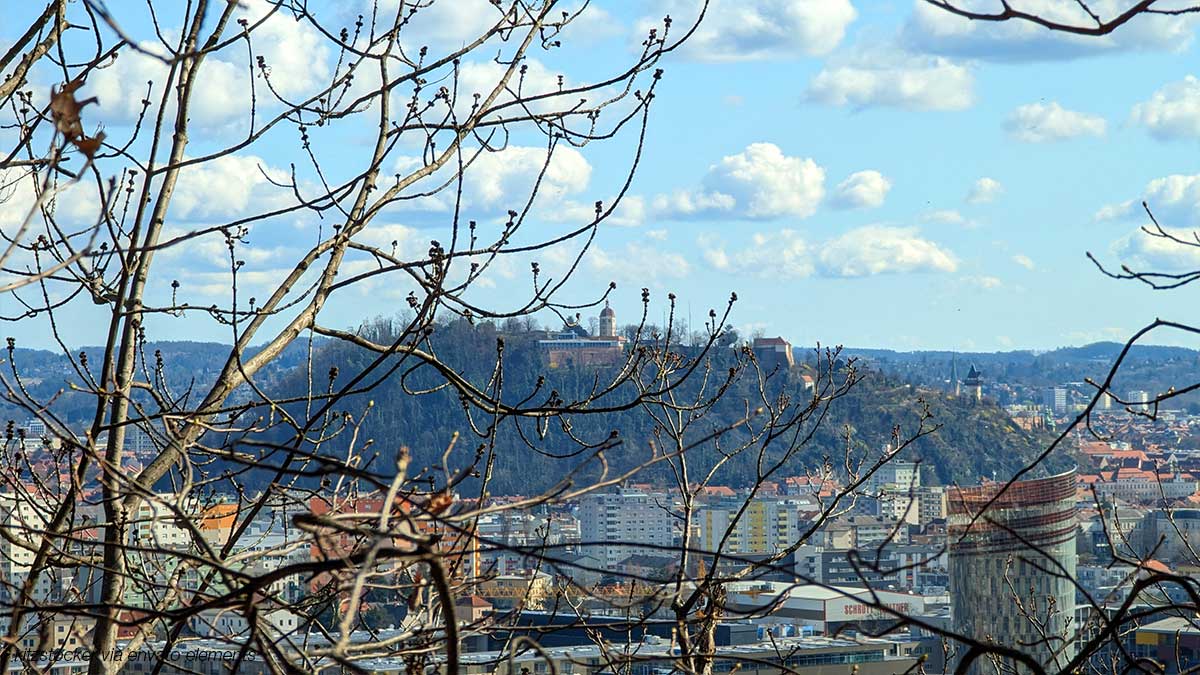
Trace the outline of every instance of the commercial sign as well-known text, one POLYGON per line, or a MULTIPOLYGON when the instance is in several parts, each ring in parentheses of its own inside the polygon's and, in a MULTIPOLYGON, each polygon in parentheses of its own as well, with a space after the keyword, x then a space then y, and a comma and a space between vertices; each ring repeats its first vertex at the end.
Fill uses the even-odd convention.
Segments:
MULTIPOLYGON (((870 620, 894 618, 895 615, 875 606, 868 597, 863 599, 867 603, 851 598, 845 598, 830 600, 825 603, 825 621, 829 622, 870 620)), ((894 595, 890 598, 881 594, 879 603, 888 609, 900 614, 907 615, 917 610, 909 599, 897 600, 894 595)))

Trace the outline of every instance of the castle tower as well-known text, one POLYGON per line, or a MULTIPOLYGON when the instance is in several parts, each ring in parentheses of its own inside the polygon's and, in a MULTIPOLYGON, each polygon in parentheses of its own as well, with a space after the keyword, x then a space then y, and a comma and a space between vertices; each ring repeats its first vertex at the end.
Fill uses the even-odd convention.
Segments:
POLYGON ((969 369, 967 376, 961 383, 966 389, 968 394, 978 402, 982 400, 982 375, 975 367, 973 363, 969 369))
POLYGON ((617 334, 616 331, 616 322, 615 313, 606 300, 605 306, 601 311, 599 317, 599 337, 615 338, 617 334))

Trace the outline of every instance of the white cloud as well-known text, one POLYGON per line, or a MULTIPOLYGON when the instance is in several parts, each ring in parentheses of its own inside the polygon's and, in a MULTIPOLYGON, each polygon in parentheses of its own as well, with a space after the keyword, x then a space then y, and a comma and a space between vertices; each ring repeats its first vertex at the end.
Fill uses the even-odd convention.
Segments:
POLYGON ((716 270, 725 271, 731 268, 732 263, 726 250, 720 246, 714 246, 704 250, 703 254, 706 261, 716 270))
MULTIPOLYGON (((252 32, 256 58, 261 57, 268 68, 271 87, 283 97, 294 100, 316 92, 329 77, 329 50, 326 39, 307 22, 293 20, 287 11, 277 11, 252 32)), ((127 49, 105 67, 93 71, 85 88, 87 95, 99 98, 94 120, 107 125, 120 125, 134 123, 143 109, 142 100, 147 97, 147 81, 154 82, 150 97, 152 112, 160 99, 170 69, 161 60, 127 49)), ((197 75, 189 109, 193 122, 200 127, 213 127, 231 123, 247 124, 251 102, 251 69, 243 41, 234 41, 228 47, 204 59, 197 75)), ((267 13, 272 5, 262 0, 248 0, 235 17, 255 21, 267 13)), ((259 110, 277 107, 255 64, 253 76, 259 110)), ((155 40, 145 40, 138 46, 153 53, 164 53, 162 46, 155 40)), ((169 106, 175 106, 171 96, 169 106)))
POLYGON ((894 273, 929 272, 955 272, 958 264, 955 256, 935 243, 920 237, 916 229, 873 225, 850 230, 841 236, 822 242, 809 242, 799 233, 790 229, 754 234, 745 247, 731 252, 726 245, 710 236, 701 237, 699 243, 708 264, 718 270, 751 275, 772 279, 804 278, 815 275, 830 277, 860 277, 894 273))
MULTIPOLYGON (((421 102, 421 119, 426 122, 440 121, 452 111, 459 121, 465 120, 496 88, 510 68, 507 60, 515 46, 511 28, 505 29, 504 9, 489 0, 439 0, 421 3, 403 2, 405 21, 400 40, 408 56, 414 58, 419 48, 428 47, 426 62, 444 57, 479 39, 499 23, 502 28, 451 65, 444 65, 427 74, 421 83, 421 92, 415 91, 414 83, 403 83, 393 89, 390 99, 394 110, 405 110, 415 98, 421 102), (449 99, 434 94, 444 87, 449 99)), ((528 55, 522 59, 489 107, 502 109, 484 117, 491 121, 537 113, 559 112, 580 106, 581 97, 593 103, 615 97, 619 91, 613 86, 595 88, 583 97, 579 93, 559 94, 561 90, 581 86, 557 65, 571 61, 559 58, 553 66, 528 55)), ((557 7, 548 21, 561 21, 563 13, 572 15, 572 22, 553 38, 588 54, 596 42, 625 32, 608 12, 591 3, 578 13, 585 0, 575 0, 557 7)), ((346 101, 374 96, 380 85, 378 68, 357 68, 346 101)), ((378 23, 390 26, 400 4, 397 0, 381 0, 378 23)), ((609 112, 628 111, 634 105, 631 96, 628 101, 617 101, 609 112)), ((363 13, 369 16, 376 12, 374 0, 363 0, 363 13)), ((538 50, 549 59, 563 51, 538 50)), ((384 46, 377 42, 371 53, 381 55, 384 46)))
MULTIPOLYGON (((436 2, 418 5, 405 2, 403 9, 404 15, 409 15, 401 39, 407 49, 418 49, 423 45, 439 51, 459 48, 475 40, 496 24, 503 16, 502 9, 487 0, 456 0, 452 2, 436 2)), ((380 23, 390 25, 400 8, 400 0, 363 0, 361 9, 367 17, 377 11, 380 23)))
POLYGON ((1151 134, 1157 138, 1165 140, 1181 138, 1200 138, 1200 82, 1196 77, 1189 75, 1181 81, 1168 84, 1156 91, 1149 100, 1135 105, 1132 110, 1131 117, 1133 121, 1146 127, 1151 134))
POLYGON ((357 233, 353 239, 359 242, 376 247, 386 252, 392 252, 394 244, 397 255, 405 255, 405 250, 413 250, 417 243, 418 230, 401 224, 377 222, 373 221, 357 233))
MULTIPOLYGON (((100 221, 100 208, 96 185, 86 180, 68 185, 65 180, 49 193, 41 192, 43 175, 30 173, 23 169, 0 169, 0 231, 4 236, 0 241, 0 250, 5 249, 28 217, 30 223, 18 244, 27 247, 33 245, 39 237, 46 234, 48 226, 39 208, 38 193, 43 196, 40 206, 53 216, 56 223, 66 231, 75 233, 69 239, 77 251, 87 243, 92 227, 100 221)), ((58 262, 44 253, 36 257, 31 250, 18 248, 11 252, 5 262, 6 270, 28 270, 43 269, 58 262)), ((17 280, 6 272, 0 271, 0 285, 17 280)))
MULTIPOLYGON (((484 223, 507 219, 507 210, 520 211, 525 208, 535 187, 538 191, 529 216, 553 222, 591 221, 594 216, 594 200, 580 195, 588 189, 593 167, 578 150, 562 143, 549 155, 546 147, 511 145, 495 151, 481 151, 476 147, 464 148, 464 162, 470 162, 463 168, 461 198, 457 206, 462 214, 484 223)), ((422 178, 403 190, 401 198, 385 207, 384 213, 398 216, 407 224, 418 227, 445 223, 459 196, 456 186, 459 167, 456 162, 450 162, 432 174, 422 178)), ((608 223, 629 225, 639 224, 644 214, 644 201, 638 196, 626 196, 608 223)), ((399 156, 393 160, 392 173, 407 177, 425 165, 419 157, 399 156)))
MULTIPOLYGON (((128 124, 135 122, 143 108, 143 98, 152 102, 147 115, 152 119, 169 71, 168 67, 157 59, 127 49, 116 56, 107 67, 97 70, 88 80, 85 90, 88 96, 96 96, 98 103, 94 111, 95 122, 104 126, 128 124), (149 90, 146 83, 153 83, 149 90)), ((203 126, 223 123, 243 114, 248 110, 249 79, 244 69, 240 69, 227 62, 213 58, 205 60, 196 81, 191 103, 194 121, 203 126)), ((162 46, 146 40, 138 45, 143 49, 157 53, 163 53, 162 46)))
POLYGON ((1120 203, 1107 205, 1100 208, 1093 217, 1097 221, 1105 221, 1120 220, 1133 215, 1136 204, 1133 200, 1128 200, 1120 203))
POLYGON ((1003 191, 1003 187, 999 181, 989 177, 982 177, 975 182, 966 197, 966 202, 972 204, 982 204, 994 201, 1003 191))
MULTIPOLYGON (((284 97, 293 98, 312 93, 329 77, 329 50, 326 38, 306 21, 296 20, 287 10, 277 11, 253 33, 256 57, 261 54, 270 72, 271 87, 284 97)), ((265 0, 251 0, 242 4, 249 9, 243 14, 252 22, 275 8, 274 4, 265 0)), ((231 62, 241 66, 240 56, 231 62)))
MULTIPOLYGON (((423 46, 429 47, 432 52, 446 52, 459 49, 473 42, 504 20, 508 6, 485 0, 456 0, 421 3, 405 2, 401 9, 400 0, 362 0, 358 10, 367 17, 377 12, 379 25, 390 27, 398 10, 402 9, 406 24, 401 32, 401 41, 405 49, 414 51, 423 46)), ((620 33, 612 15, 593 3, 579 11, 583 1, 563 3, 561 9, 575 17, 562 33, 569 36, 573 42, 588 40, 597 37, 611 37, 620 33)), ((502 37, 494 34, 485 44, 491 46, 500 42, 502 37)), ((550 22, 559 20, 561 15, 557 10, 549 18, 550 22)))
POLYGON ((1033 260, 1029 256, 1022 254, 1015 254, 1012 259, 1016 264, 1028 270, 1034 270, 1036 266, 1033 260))
POLYGON ((766 219, 787 216, 806 218, 814 214, 825 195, 825 170, 811 159, 787 156, 773 143, 752 143, 741 152, 725 157, 710 167, 699 190, 678 190, 672 193, 655 197, 652 210, 664 217, 707 216, 724 214, 753 219, 766 219))
MULTIPOLYGON (((197 295, 229 301, 233 295, 233 274, 228 268, 221 271, 197 271, 183 266, 178 272, 178 279, 181 283, 179 290, 179 300, 185 302, 197 295)), ((240 302, 244 305, 252 297, 256 296, 260 297, 274 289, 292 270, 288 268, 275 268, 252 270, 242 269, 237 272, 237 289, 240 302)))
POLYGON ((567 195, 580 192, 586 188, 590 179, 591 167, 583 155, 573 148, 560 146, 548 157, 546 148, 514 146, 497 152, 484 152, 478 156, 464 174, 464 192, 472 204, 488 206, 505 206, 515 208, 522 205, 532 189, 540 172, 545 168, 545 173, 538 188, 540 199, 560 200, 567 195))
MULTIPOLYGON (((478 220, 480 226, 505 220, 509 209, 517 211, 524 209, 536 184, 537 193, 528 218, 541 222, 570 224, 573 228, 594 221, 596 200, 599 196, 605 210, 613 206, 614 195, 594 195, 589 192, 593 167, 579 150, 562 143, 554 149, 547 161, 547 148, 511 145, 499 151, 477 153, 477 148, 464 149, 464 157, 471 162, 463 171, 460 210, 466 217, 478 220)), ((403 193, 414 197, 392 203, 383 211, 414 227, 444 225, 455 206, 456 191, 454 187, 457 164, 451 164, 413 184, 403 193), (448 183, 449 188, 434 195, 416 196, 448 183)), ((604 221, 607 225, 634 227, 644 224, 651 206, 643 195, 625 194, 604 221)), ((407 176, 424 165, 419 158, 408 156, 396 157, 391 172, 407 176)), ((487 236, 480 228, 480 236, 487 236)))
MULTIPOLYGON (((446 238, 425 232, 418 228, 398 223, 374 220, 355 235, 354 240, 358 243, 376 247, 383 252, 407 260, 419 259, 427 256, 431 240, 436 238, 446 243, 446 238)), ((499 284, 516 278, 519 264, 524 263, 523 270, 528 271, 531 258, 514 254, 494 256, 485 253, 476 256, 460 257, 452 261, 447 282, 452 285, 464 284, 471 273, 471 264, 478 264, 472 286, 480 288, 494 288, 499 284)), ((407 275, 392 271, 354 280, 353 291, 363 295, 397 298, 403 297, 410 290, 417 290, 407 275)), ((374 256, 362 251, 351 251, 339 272, 339 278, 348 279, 356 275, 378 272, 382 265, 374 256)), ((460 251, 466 244, 460 239, 460 251)))
POLYGON ((833 204, 840 208, 876 208, 883 204, 887 194, 892 186, 891 181, 876 170, 866 170, 854 173, 837 185, 834 192, 833 204))
MULTIPOLYGON (((1180 272, 1200 269, 1200 247, 1186 245, 1158 236, 1153 236, 1142 230, 1138 229, 1113 243, 1112 250, 1122 264, 1141 271, 1180 272)), ((1192 230, 1173 228, 1167 228, 1167 232, 1185 241, 1196 241, 1197 233, 1192 230)))
POLYGON ((731 252, 710 237, 702 237, 700 241, 707 262, 716 269, 774 279, 785 279, 804 278, 812 275, 814 271, 813 250, 798 232, 787 228, 776 232, 754 233, 745 248, 731 252))
POLYGON ((1064 109, 1056 101, 1048 104, 1034 103, 1020 106, 1011 113, 1004 125, 1006 131, 1015 139, 1030 143, 1038 143, 1069 139, 1084 136, 1103 136, 1106 132, 1106 122, 1102 117, 1064 109))
POLYGON ((1195 222, 1200 222, 1200 175, 1180 175, 1176 174, 1152 180, 1147 186, 1144 198, 1154 212, 1167 216, 1169 220, 1195 222))
POLYGON ((921 222, 943 225, 965 225, 969 222, 959 211, 951 209, 941 209, 922 213, 919 218, 921 222))
POLYGON ((687 277, 691 271, 691 266, 685 257, 679 253, 663 251, 656 247, 630 243, 615 252, 601 247, 593 247, 588 253, 585 261, 594 273, 621 282, 643 282, 647 280, 676 279, 687 277))
POLYGON ((978 288, 982 290, 993 290, 1002 287, 1003 283, 998 277, 984 275, 978 276, 963 277, 963 281, 970 285, 978 288))
MULTIPOLYGON (((0 229, 18 228, 30 215, 34 224, 42 222, 41 213, 31 213, 38 203, 42 176, 32 174, 22 169, 0 169, 0 229), (35 182, 40 188, 35 190, 35 182)), ((101 211, 95 185, 81 180, 47 195, 43 193, 43 206, 52 213, 59 223, 72 226, 93 225, 98 221, 101 211)), ((0 250, 7 246, 7 240, 0 240, 0 250)), ((39 229, 35 226, 29 235, 34 237, 39 229)))
POLYGON ((645 230, 645 236, 653 240, 660 241, 665 241, 669 234, 667 229, 664 228, 645 230))
POLYGON ((753 143, 741 153, 725 157, 707 173, 703 183, 710 191, 733 196, 744 213, 750 218, 770 218, 788 215, 804 218, 813 214, 824 195, 824 170, 811 159, 787 156, 775 145, 768 143, 753 143))
MULTIPOLYGON (((1090 55, 1132 50, 1164 50, 1180 52, 1190 44, 1195 24, 1195 18, 1145 15, 1136 18, 1107 36, 1087 36, 1049 30, 1027 21, 975 22, 933 6, 924 0, 914 0, 914 9, 902 31, 902 41, 911 48, 933 53, 996 61, 1034 61, 1075 58, 1090 55)), ((1009 0, 1012 7, 1055 21, 1080 26, 1096 25, 1082 9, 1079 3, 1060 0, 1009 0)), ((1133 4, 1132 0, 1093 0, 1087 4, 1104 19, 1110 19, 1133 4)), ((956 6, 975 11, 994 13, 1002 10, 1001 0, 954 0, 956 6)))
MULTIPOLYGON (((608 224, 629 227, 638 226, 644 223, 646 214, 646 203, 643 197, 635 195, 625 195, 604 222, 608 224)), ((570 222, 580 224, 594 220, 596 213, 594 202, 586 204, 575 201, 567 201, 553 209, 546 209, 546 219, 556 222, 570 222)), ((603 200, 603 207, 607 210, 611 204, 611 200, 603 200)))
POLYGON ((589 4, 577 15, 579 2, 567 8, 575 17, 569 25, 563 29, 563 35, 569 37, 571 41, 577 44, 589 44, 597 42, 603 39, 621 36, 626 33, 628 27, 611 14, 594 3, 589 4))
MULTIPOLYGON (((492 108, 524 99, 555 93, 573 86, 570 80, 551 70, 537 59, 527 58, 521 63, 525 68, 525 74, 514 73, 506 87, 492 103, 492 108)), ((489 60, 464 62, 460 67, 455 112, 461 120, 471 114, 478 94, 480 103, 500 82, 509 66, 489 60)), ((506 108, 497 114, 506 118, 524 115, 527 111, 544 112, 563 109, 578 104, 579 94, 573 94, 569 97, 554 95, 506 108)), ((434 111, 446 111, 444 103, 439 101, 434 111)), ((592 96, 599 98, 601 94, 593 93, 592 96)))
POLYGON ((841 277, 858 277, 889 273, 928 272, 953 272, 957 270, 957 260, 953 254, 931 241, 921 238, 915 228, 892 227, 872 225, 858 228, 822 245, 819 256, 819 266, 824 275, 841 277))
POLYGON ((973 104, 973 76, 967 68, 942 57, 922 56, 883 51, 861 55, 842 63, 829 64, 812 79, 805 93, 806 99, 830 105, 863 107, 882 106, 918 110, 964 110, 973 104))
POLYGON ((655 213, 667 217, 680 217, 710 215, 720 212, 730 212, 736 207, 736 201, 732 196, 723 194, 684 190, 680 189, 669 193, 655 196, 652 203, 652 208, 655 213))
MULTIPOLYGON (((279 172, 263 164, 259 157, 229 155, 203 164, 186 167, 180 173, 160 244, 209 228, 225 219, 251 212, 260 213, 295 202, 291 192, 270 186, 259 169, 259 165, 277 180, 285 177, 279 172)), ((43 201, 43 205, 59 225, 72 232, 72 244, 78 248, 87 241, 88 226, 98 223, 100 212, 95 185, 85 182, 62 185, 59 192, 43 201)), ((15 231, 28 215, 33 226, 22 243, 28 244, 44 227, 41 213, 29 214, 37 203, 30 176, 19 170, 0 171, 0 230, 15 231)), ((224 270, 230 265, 230 254, 224 235, 218 231, 211 231, 163 248, 158 255, 167 260, 176 261, 166 273, 179 274, 175 266, 224 270)), ((285 242, 269 241, 269 222, 261 221, 235 242, 235 258, 253 266, 276 261, 290 252, 285 242)), ((32 256, 20 253, 8 260, 10 268, 32 267, 35 263, 32 256)))
MULTIPOLYGON (((783 59, 827 54, 840 44, 848 27, 858 15, 850 0, 710 0, 703 22, 684 46, 683 53, 693 60, 717 62, 783 59)), ((671 0, 655 5, 655 14, 641 19, 637 25, 637 38, 642 41, 651 28, 658 27, 661 34, 662 16, 669 15, 673 18, 672 35, 676 36, 688 28, 697 16, 702 3, 695 0, 671 0)))
MULTIPOLYGON (((182 237, 188 237, 162 249, 158 255, 170 264, 163 267, 164 273, 172 275, 205 274, 209 280, 218 275, 228 275, 231 262, 230 252, 224 235, 220 231, 201 232, 201 226, 191 227, 167 226, 164 230, 160 242, 172 242, 182 237)), ((239 272, 239 278, 250 272, 285 264, 303 254, 298 250, 284 245, 263 244, 258 233, 253 230, 236 241, 233 256, 234 260, 242 261, 245 265, 239 272)), ((197 290, 189 287, 188 292, 197 290)), ((251 279, 260 277, 245 277, 251 279)), ((229 290, 227 283, 225 291, 229 290)))
POLYGON ((1158 220, 1165 225, 1179 224, 1200 225, 1200 174, 1192 175, 1173 174, 1151 180, 1147 185, 1140 200, 1130 200, 1102 207, 1095 215, 1096 220, 1101 221, 1122 220, 1132 218, 1141 218, 1145 216, 1140 202, 1145 201, 1158 220))
POLYGON ((269 185, 266 175, 278 182, 291 181, 287 173, 271 167, 261 158, 251 155, 226 155, 210 161, 184 168, 181 172, 170 206, 170 212, 173 217, 185 220, 217 219, 247 213, 252 208, 256 213, 266 211, 275 206, 296 203, 290 190, 269 185))

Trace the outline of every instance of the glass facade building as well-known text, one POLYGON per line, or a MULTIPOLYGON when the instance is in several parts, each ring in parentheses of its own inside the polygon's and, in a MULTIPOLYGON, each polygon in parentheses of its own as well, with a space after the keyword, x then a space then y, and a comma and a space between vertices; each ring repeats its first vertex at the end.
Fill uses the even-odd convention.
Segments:
MULTIPOLYGON (((1073 643, 1075 603, 1076 541, 1076 476, 1073 470, 1051 477, 1006 484, 998 483, 949 490, 949 571, 952 608, 955 632, 982 642, 991 642, 1021 650, 1053 672, 1065 666, 1075 654, 1073 643)), ((967 672, 977 674, 1027 672, 1012 661, 1000 661, 987 656, 975 660, 967 672)), ((960 646, 959 659, 967 651, 960 646)))

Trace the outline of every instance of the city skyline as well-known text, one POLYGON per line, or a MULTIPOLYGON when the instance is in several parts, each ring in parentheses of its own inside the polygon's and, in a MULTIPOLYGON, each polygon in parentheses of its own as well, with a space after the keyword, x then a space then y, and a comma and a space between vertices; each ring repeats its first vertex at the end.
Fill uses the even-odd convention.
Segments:
POLYGON ((1200 335, 1184 287, 1200 277, 1200 174, 1191 174, 1200 126, 1200 84, 1191 71, 1200 0, 873 0, 252 0, 122 3, 47 0, 0 11, 0 306, 7 344, 0 373, 0 671, 252 673, 316 672, 816 675, 1183 670, 1200 665, 1200 381, 1200 349, 1200 335), (1138 235, 1143 197, 1163 224, 1138 235))

